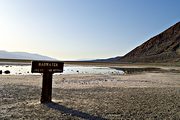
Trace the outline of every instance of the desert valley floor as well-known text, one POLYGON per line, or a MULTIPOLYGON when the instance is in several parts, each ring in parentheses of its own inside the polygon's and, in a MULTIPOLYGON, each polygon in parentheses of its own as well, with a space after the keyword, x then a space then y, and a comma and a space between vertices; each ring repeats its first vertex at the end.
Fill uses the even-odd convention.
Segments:
POLYGON ((165 71, 147 71, 138 73, 130 74, 119 75, 113 74, 109 75, 101 74, 85 74, 53 75, 53 91, 52 96, 53 102, 45 104, 40 104, 40 100, 42 83, 42 75, 0 75, 0 119, 54 119, 61 120, 68 119, 77 120, 82 119, 97 120, 114 119, 112 120, 125 119, 153 119, 157 120, 162 119, 171 119, 176 120, 180 119, 180 76, 179 67, 160 67, 165 71))

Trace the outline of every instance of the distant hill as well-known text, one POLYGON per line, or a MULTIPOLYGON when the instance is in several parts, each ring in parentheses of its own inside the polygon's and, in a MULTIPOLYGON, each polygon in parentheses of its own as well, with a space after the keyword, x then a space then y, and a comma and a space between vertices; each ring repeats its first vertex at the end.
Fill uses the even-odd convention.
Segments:
POLYGON ((115 62, 119 60, 120 60, 121 56, 117 56, 119 57, 115 57, 106 59, 101 59, 91 60, 91 62, 115 62))
POLYGON ((180 22, 179 22, 174 25, 158 35, 150 39, 141 45, 137 47, 118 60, 120 62, 180 62, 180 22))
POLYGON ((50 57, 37 54, 35 54, 24 52, 9 52, 1 50, 0 51, 0 59, 16 59, 31 60, 55 60, 55 59, 50 57))

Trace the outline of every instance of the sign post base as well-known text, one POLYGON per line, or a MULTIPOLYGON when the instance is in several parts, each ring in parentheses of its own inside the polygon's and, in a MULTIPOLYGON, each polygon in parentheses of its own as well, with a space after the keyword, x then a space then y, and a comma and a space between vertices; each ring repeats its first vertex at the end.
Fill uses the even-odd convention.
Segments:
POLYGON ((42 88, 41 99, 41 103, 46 103, 51 102, 52 96, 52 73, 43 73, 43 77, 42 88))

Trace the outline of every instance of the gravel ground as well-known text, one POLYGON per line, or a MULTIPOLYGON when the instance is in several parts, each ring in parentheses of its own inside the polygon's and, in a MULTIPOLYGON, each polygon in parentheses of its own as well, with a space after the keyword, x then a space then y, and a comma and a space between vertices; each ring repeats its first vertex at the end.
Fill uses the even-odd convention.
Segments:
POLYGON ((114 120, 123 119, 147 119, 154 120, 167 119, 180 120, 180 77, 179 73, 171 73, 146 73, 131 75, 83 75, 79 74, 73 75, 59 75, 53 77, 53 102, 46 104, 40 104, 39 100, 40 100, 42 79, 41 76, 33 75, 26 76, 22 75, 0 75, 0 119, 52 119, 63 120, 67 119, 71 120, 85 119, 96 120, 110 119, 114 120))

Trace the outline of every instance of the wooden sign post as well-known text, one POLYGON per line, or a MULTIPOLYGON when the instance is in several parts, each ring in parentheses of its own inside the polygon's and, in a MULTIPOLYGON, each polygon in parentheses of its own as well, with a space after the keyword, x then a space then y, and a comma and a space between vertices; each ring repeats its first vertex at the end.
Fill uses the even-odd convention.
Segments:
POLYGON ((51 102, 52 98, 52 77, 53 73, 59 73, 63 72, 63 68, 64 64, 63 62, 55 61, 32 61, 32 65, 31 72, 34 73, 42 73, 43 75, 42 89, 41 96, 41 103, 44 103, 51 102))

